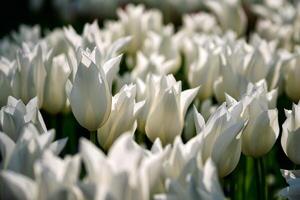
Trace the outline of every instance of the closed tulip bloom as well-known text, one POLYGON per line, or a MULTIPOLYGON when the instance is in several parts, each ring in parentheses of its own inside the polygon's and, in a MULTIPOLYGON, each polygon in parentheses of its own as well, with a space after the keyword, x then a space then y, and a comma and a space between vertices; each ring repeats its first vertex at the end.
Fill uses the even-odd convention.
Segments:
POLYGON ((172 142, 176 136, 180 135, 184 126, 184 118, 188 107, 193 100, 197 94, 199 88, 190 89, 188 90, 182 91, 181 86, 181 82, 176 82, 175 78, 171 75, 162 77, 158 86, 159 90, 156 95, 153 99, 146 122, 145 130, 148 137, 153 141, 157 138, 160 138, 163 144, 166 144, 172 142))
POLYGON ((268 109, 267 101, 260 97, 254 97, 250 104, 245 108, 246 115, 245 117, 248 121, 247 125, 243 132, 242 137, 242 150, 244 154, 249 156, 258 157, 262 156, 268 153, 274 145, 279 134, 278 115, 277 109, 268 109))
POLYGON ((119 62, 114 62, 115 57, 104 63, 103 68, 95 64, 96 62, 93 53, 79 49, 79 57, 77 70, 75 76, 73 83, 70 81, 67 82, 67 94, 73 114, 80 125, 84 127, 90 131, 95 131, 105 123, 108 118, 111 111, 111 104, 112 98, 110 89, 109 84, 112 78, 109 74, 111 68, 112 69, 118 67, 119 62))
POLYGON ((12 86, 13 96, 21 99, 24 103, 28 103, 30 100, 36 96, 38 97, 39 105, 41 107, 43 100, 43 92, 46 74, 45 66, 44 65, 42 48, 39 44, 31 51, 27 45, 23 45, 23 47, 17 54, 16 61, 17 69, 16 69, 12 79, 12 86))
POLYGON ((195 114, 195 124, 197 132, 199 136, 203 137, 203 146, 200 153, 202 162, 206 162, 208 158, 212 158, 216 165, 218 169, 219 176, 223 177, 229 174, 234 170, 238 163, 240 158, 241 152, 241 132, 244 126, 245 122, 240 116, 242 109, 242 104, 239 102, 227 108, 224 102, 208 120, 206 124, 203 124, 204 120, 195 108, 194 110, 195 114))
POLYGON ((246 29, 247 25, 247 20, 246 15, 241 5, 241 1, 239 0, 205 0, 204 2, 207 7, 216 15, 221 26, 224 31, 228 30, 232 30, 236 32, 239 35, 243 34, 246 29))
MULTIPOLYGON (((300 92, 299 88, 300 82, 299 75, 300 77, 300 53, 298 53, 298 54, 293 56, 288 62, 284 72, 285 86, 285 91, 288 97, 292 99, 295 103, 296 102, 300 100, 300 92)), ((300 52, 300 50, 298 50, 299 52, 300 52)))
POLYGON ((1 89, 0 100, 0 107, 4 106, 7 102, 8 96, 11 95, 12 95, 12 89, 10 84, 11 78, 11 76, 13 72, 15 64, 15 62, 11 62, 8 60, 4 58, 1 58, 0 61, 0 85, 1 89))
POLYGON ((46 64, 47 75, 45 84, 43 108, 48 112, 52 114, 56 114, 62 111, 64 108, 66 104, 66 98, 65 85, 71 72, 71 71, 67 62, 66 57, 66 56, 62 54, 60 55, 55 57, 49 61, 50 62, 46 64))
POLYGON ((285 122, 283 123, 282 127, 282 131, 281 144, 284 151, 290 160, 296 164, 300 164, 300 153, 299 155, 300 148, 299 144, 300 138, 300 103, 298 103, 298 105, 294 104, 292 110, 286 110, 285 113, 287 118, 285 122))
POLYGON ((191 87, 195 87, 201 85, 201 87, 199 90, 199 98, 201 99, 205 99, 211 97, 213 94, 213 84, 214 82, 217 78, 219 74, 220 58, 220 49, 212 49, 199 47, 198 54, 197 58, 196 59, 191 65, 188 69, 188 82, 191 87))
POLYGON ((4 132, 14 141, 18 141, 18 140, 22 134, 22 131, 26 125, 30 123, 34 124, 40 133, 46 132, 47 131, 46 126, 42 117, 41 113, 39 112, 38 105, 38 101, 37 97, 34 98, 29 101, 27 105, 26 105, 20 100, 15 99, 15 98, 10 96, 8 99, 7 105, 2 107, 0 111, 0 130, 4 132))
POLYGON ((113 97, 112 102, 112 108, 111 113, 108 119, 102 127, 98 131, 98 139, 99 143, 106 151, 121 134, 136 128, 136 118, 141 109, 144 104, 144 101, 137 103, 135 102, 136 90, 136 86, 132 84, 130 85, 126 85, 113 97))

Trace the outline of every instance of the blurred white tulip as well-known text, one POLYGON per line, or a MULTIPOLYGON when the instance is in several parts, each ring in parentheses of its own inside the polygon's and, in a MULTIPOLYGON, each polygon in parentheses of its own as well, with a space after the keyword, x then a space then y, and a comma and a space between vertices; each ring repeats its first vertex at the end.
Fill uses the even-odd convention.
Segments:
POLYGON ((300 103, 297 104, 299 105, 293 104, 292 110, 285 110, 285 113, 287 118, 285 122, 283 123, 282 128, 281 144, 284 151, 287 156, 290 160, 296 164, 300 164, 300 156, 298 152, 300 148, 299 144, 300 132, 300 103))
POLYGON ((182 171, 179 178, 177 180, 167 179, 166 183, 167 185, 167 192, 163 194, 158 194, 154 196, 154 200, 165 200, 172 199, 176 200, 185 199, 190 200, 205 199, 224 200, 225 198, 218 179, 218 175, 217 170, 212 160, 208 159, 204 165, 203 169, 199 169, 194 159, 188 162, 182 171))
POLYGON ((221 32, 220 27, 218 27, 217 19, 212 15, 208 13, 202 12, 198 12, 200 13, 196 13, 188 14, 183 16, 183 31, 191 32, 206 33, 219 33, 221 32))
POLYGON ((34 124, 37 129, 40 133, 43 133, 47 131, 47 129, 45 125, 45 123, 40 112, 39 113, 38 105, 38 101, 37 97, 34 98, 30 100, 26 106, 25 105, 21 100, 18 100, 13 97, 10 96, 8 99, 7 105, 1 108, 0 113, 0 129, 1 131, 6 133, 12 140, 16 142, 18 140, 22 133, 23 128, 29 123, 34 124))
POLYGON ((205 4, 217 17, 223 30, 231 30, 235 31, 238 35, 242 35, 246 30, 247 24, 247 20, 246 15, 242 7, 241 2, 240 0, 205 0, 204 2, 205 4))
POLYGON ((35 200, 40 199, 70 199, 83 200, 84 197, 80 189, 77 185, 80 169, 80 159, 79 155, 72 156, 68 156, 64 159, 61 159, 52 154, 50 151, 46 151, 42 156, 40 160, 35 163, 34 167, 35 177, 28 177, 9 170, 2 171, 0 175, 4 188, 6 188, 5 192, 2 193, 2 198, 9 199, 15 199, 19 200, 26 199, 31 199, 35 200))
POLYGON ((40 134, 33 124, 27 124, 23 129, 21 136, 16 143, 3 133, 0 133, 0 137, 1 155, 4 156, 2 161, 1 166, 3 170, 10 170, 27 176, 33 178, 34 176, 34 164, 43 154, 47 149, 51 151, 57 155, 61 152, 65 145, 67 140, 63 139, 53 142, 55 135, 55 131, 51 130, 45 133, 40 134))
POLYGON ((65 86, 69 76, 71 72, 71 70, 68 65, 67 60, 65 55, 61 54, 49 60, 48 61, 45 66, 46 66, 47 76, 46 75, 44 94, 43 108, 48 112, 52 114, 56 114, 62 111, 66 105, 66 95, 65 86))
POLYGON ((197 57, 194 62, 192 62, 190 66, 188 68, 188 82, 191 87, 194 87, 201 86, 199 90, 199 97, 201 100, 206 99, 212 96, 213 94, 213 84, 219 75, 219 70, 221 59, 220 57, 221 49, 210 49, 209 47, 205 48, 199 47, 198 49, 198 53, 197 57))
POLYGON ((3 57, 0 60, 0 86, 2 89, 1 88, 0 101, 0 105, 1 107, 5 105, 6 105, 8 97, 8 96, 12 95, 12 88, 10 83, 12 78, 13 71, 15 67, 15 63, 13 60, 12 62, 7 59, 3 57))
POLYGON ((46 75, 46 70, 44 64, 45 55, 43 53, 41 45, 36 45, 33 50, 30 50, 28 45, 24 43, 22 49, 17 53, 16 60, 16 69, 13 75, 12 82, 12 89, 14 97, 22 99, 23 103, 28 103, 28 101, 37 95, 38 99, 39 107, 41 107, 43 102, 43 98, 44 86, 46 75))
POLYGON ((283 72, 284 72, 284 76, 285 84, 284 82, 285 87, 285 91, 288 97, 292 99, 295 103, 296 102, 300 100, 300 91, 299 89, 300 81, 298 77, 300 76, 300 49, 298 46, 298 48, 293 56, 288 60, 283 72))

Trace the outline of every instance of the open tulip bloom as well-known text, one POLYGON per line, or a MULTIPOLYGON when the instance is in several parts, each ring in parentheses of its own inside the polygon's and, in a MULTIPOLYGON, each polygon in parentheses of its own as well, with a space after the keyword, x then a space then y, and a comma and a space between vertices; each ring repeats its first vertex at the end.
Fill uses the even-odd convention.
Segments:
MULTIPOLYGON (((49 9, 55 18, 47 20, 47 24, 31 26, 23 25, 0 39, 0 200, 26 200, 189 200, 281 199, 300 200, 300 5, 299 1, 271 0, 258 1, 250 0, 102 0, 50 1, 36 0, 30 0, 30 9, 36 11, 33 20, 50 17, 39 9, 49 9), (52 19, 61 19, 60 23, 69 25, 53 29, 52 19), (90 23, 83 23, 83 19, 95 19, 90 23)), ((24 8, 30 19, 31 13, 24 8)))

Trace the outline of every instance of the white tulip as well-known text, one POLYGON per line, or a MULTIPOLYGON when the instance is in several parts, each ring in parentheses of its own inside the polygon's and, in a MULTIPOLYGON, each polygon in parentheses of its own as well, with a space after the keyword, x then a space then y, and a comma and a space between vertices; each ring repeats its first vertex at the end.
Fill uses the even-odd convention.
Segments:
POLYGON ((13 76, 12 81, 12 89, 14 97, 21 98, 24 103, 28 103, 30 99, 36 96, 38 97, 39 107, 42 105, 43 101, 44 84, 45 82, 46 72, 44 64, 42 48, 41 45, 36 45, 34 49, 30 50, 28 46, 24 44, 22 49, 17 53, 16 62, 17 67, 13 76))
POLYGON ((101 147, 107 150, 120 135, 125 132, 130 130, 135 129, 136 123, 136 119, 141 109, 144 104, 144 101, 137 103, 135 102, 136 90, 136 86, 131 84, 132 85, 127 85, 123 86, 121 90, 112 98, 112 106, 111 113, 108 119, 102 127, 98 129, 98 140, 101 147))
POLYGON ((38 101, 37 97, 30 100, 26 106, 25 105, 21 100, 18 100, 13 97, 9 96, 7 105, 1 108, 0 115, 0 130, 6 133, 13 141, 17 141, 21 135, 22 131, 23 128, 29 123, 34 124, 40 133, 43 133, 47 131, 46 127, 41 114, 38 109, 38 101))
POLYGON ((65 85, 71 72, 71 71, 68 65, 67 60, 65 55, 61 54, 62 55, 57 56, 52 59, 50 59, 48 63, 46 65, 47 74, 45 82, 44 97, 43 108, 48 112, 52 114, 56 114, 62 111, 66 105, 66 98, 65 85))
POLYGON ((153 141, 157 138, 161 138, 161 141, 164 145, 173 141, 176 136, 180 135, 184 126, 184 118, 189 105, 193 100, 197 94, 199 88, 190 89, 188 90, 182 91, 181 86, 181 82, 176 82, 175 78, 171 75, 161 77, 159 84, 153 86, 153 88, 149 88, 149 90, 156 90, 152 98, 148 104, 146 99, 145 108, 148 113, 146 118, 145 131, 148 137, 153 141))
POLYGON ((170 63, 170 60, 166 60, 165 57, 159 54, 152 54, 149 56, 144 55, 142 52, 137 52, 137 62, 135 67, 132 71, 131 76, 133 80, 137 79, 138 78, 142 79, 146 79, 147 75, 150 73, 158 75, 166 75, 170 73, 174 70, 174 65, 172 61, 170 63))
POLYGON ((299 144, 300 132, 300 103, 298 103, 298 105, 294 104, 292 110, 286 110, 285 113, 287 118, 285 122, 283 123, 282 127, 282 131, 281 144, 284 151, 288 158, 293 162, 297 164, 300 164, 300 157, 298 151, 299 153, 300 148, 299 144))
POLYGON ((242 150, 244 154, 249 156, 258 157, 262 156, 268 153, 274 145, 279 134, 278 115, 277 109, 273 109, 269 110, 268 107, 267 100, 261 97, 254 97, 245 109, 246 114, 245 114, 248 121, 247 125, 243 132, 242 137, 242 150))
POLYGON ((4 163, 1 163, 2 169, 9 170, 25 175, 29 177, 34 177, 34 171, 33 166, 36 161, 41 158, 45 150, 49 150, 58 155, 64 147, 67 141, 66 139, 56 140, 58 141, 53 142, 56 133, 52 130, 42 134, 40 134, 36 128, 31 124, 27 124, 23 129, 21 136, 16 143, 3 133, 0 133, 0 147, 5 151, 1 152, 3 159, 4 163), (7 146, 10 144, 12 146, 7 146))
POLYGON ((144 200, 151 199, 150 192, 158 185, 154 185, 160 176, 160 166, 162 166, 162 157, 154 155, 147 155, 151 152, 147 152, 134 142, 131 133, 126 133, 119 137, 109 150, 107 158, 98 148, 88 141, 84 139, 81 139, 80 144, 80 150, 87 172, 86 182, 91 183, 95 183, 97 190, 90 196, 94 196, 98 199, 105 199, 112 196, 115 199, 139 199, 144 200), (124 191, 124 184, 126 185, 126 189, 124 191))
POLYGON ((12 95, 12 91, 11 84, 10 84, 14 68, 15 68, 15 63, 13 60, 12 62, 2 57, 0 60, 0 87, 2 88, 0 98, 0 105, 1 107, 5 105, 6 105, 8 97, 12 95))
POLYGON ((213 15, 203 12, 199 12, 199 13, 184 15, 183 18, 183 27, 184 31, 206 33, 220 33, 221 31, 219 26, 218 28, 218 24, 216 19, 213 15))
POLYGON ((5 170, 1 172, 0 176, 4 184, 2 189, 7 189, 1 195, 2 198, 7 199, 15 199, 19 200, 26 199, 31 199, 35 200, 42 199, 70 199, 83 200, 84 198, 82 192, 77 185, 78 178, 80 170, 80 158, 78 154, 72 157, 67 156, 65 159, 61 159, 52 154, 50 151, 46 151, 42 156, 39 161, 35 162, 34 167, 35 177, 28 177, 9 170, 5 170))
POLYGON ((288 60, 286 67, 284 70, 285 90, 286 93, 288 97, 292 99, 295 103, 296 102, 300 100, 300 93, 298 85, 300 85, 299 77, 300 75, 300 51, 299 49, 292 58, 288 60))
POLYGON ((154 200, 163 200, 172 199, 176 200, 185 199, 189 200, 204 199, 224 200, 225 198, 218 179, 218 175, 217 170, 212 160, 208 159, 202 169, 200 169, 195 160, 191 160, 185 165, 183 170, 181 171, 180 178, 174 180, 172 179, 167 179, 166 183, 167 185, 167 192, 163 194, 158 194, 154 196, 154 200))
POLYGON ((149 32, 145 40, 141 51, 147 56, 151 56, 152 54, 160 56, 165 60, 165 67, 168 66, 168 68, 164 70, 166 74, 170 73, 174 73, 174 74, 179 70, 181 62, 181 58, 178 46, 179 46, 177 40, 176 42, 176 37, 174 34, 173 26, 169 25, 164 27, 161 31, 157 33, 153 31, 149 32))
POLYGON ((205 3, 205 5, 216 15, 219 21, 221 26, 224 31, 228 30, 232 30, 236 32, 239 36, 245 32, 247 25, 247 20, 246 15, 241 5, 241 4, 240 0, 207 0, 203 2, 205 3))
MULTIPOLYGON (((269 92, 267 90, 267 85, 264 79, 254 85, 249 83, 247 91, 243 96, 240 102, 243 104, 243 111, 239 114, 248 122, 242 134, 242 151, 245 155, 249 156, 258 157, 262 156, 269 152, 275 143, 277 138, 279 134, 278 113, 276 107, 277 94, 277 90, 275 89, 269 92)), ((228 104, 234 105, 238 103, 237 101, 228 95, 226 95, 226 100, 228 104)))
POLYGON ((112 72, 119 68, 120 56, 112 59, 104 63, 103 67, 96 65, 97 61, 95 55, 98 52, 95 48, 93 52, 84 51, 79 48, 79 57, 77 70, 72 84, 70 80, 67 83, 67 94, 70 105, 73 113, 80 125, 91 131, 95 131, 105 123, 108 118, 111 111, 111 104, 112 98, 110 89, 112 82, 113 77, 112 72))
POLYGON ((203 145, 201 152, 202 162, 206 162, 206 161, 210 156, 218 168, 219 176, 223 177, 227 175, 233 171, 237 165, 241 154, 241 132, 244 126, 245 121, 240 117, 242 110, 242 104, 239 102, 227 108, 224 102, 208 120, 204 126, 204 120, 195 108, 195 124, 197 132, 204 140, 203 145))
POLYGON ((124 32, 124 36, 132 36, 132 39, 129 45, 128 51, 130 54, 134 54, 138 49, 141 49, 147 34, 149 31, 153 31, 157 32, 161 30, 163 26, 162 15, 160 12, 153 10, 145 11, 145 9, 143 5, 133 6, 135 5, 130 4, 128 5, 127 5, 125 9, 118 9, 117 13, 120 19, 118 23, 120 23, 121 28, 124 32))
POLYGON ((199 90, 199 97, 201 100, 206 99, 212 96, 213 94, 213 84, 214 82, 217 78, 219 74, 219 68, 221 60, 220 55, 220 49, 212 49, 199 47, 198 50, 198 55, 195 61, 191 63, 191 64, 188 68, 188 82, 191 87, 194 87, 201 86, 199 90))
POLYGON ((248 82, 244 73, 244 71, 247 67, 245 60, 247 54, 248 56, 251 47, 244 42, 237 42, 232 46, 227 45, 223 48, 222 57, 222 61, 220 67, 220 76, 214 83, 214 92, 216 97, 219 102, 225 102, 225 93, 228 94, 236 99, 240 99, 241 95, 245 93, 247 88, 248 82))

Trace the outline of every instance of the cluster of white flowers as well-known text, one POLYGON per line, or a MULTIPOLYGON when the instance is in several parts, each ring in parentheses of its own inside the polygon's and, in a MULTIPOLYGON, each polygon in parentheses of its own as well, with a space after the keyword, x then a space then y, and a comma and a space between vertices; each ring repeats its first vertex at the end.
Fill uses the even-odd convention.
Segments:
MULTIPOLYGON (((99 28, 97 21, 85 25, 81 35, 70 26, 49 31, 43 38, 39 26, 31 27, 21 26, 19 32, 12 33, 12 37, 6 37, 0 40, 0 154, 0 179, 1 199, 137 199, 141 200, 154 199, 158 200, 177 199, 226 199, 218 180, 234 171, 239 162, 241 154, 257 158, 266 155, 272 148, 279 137, 280 127, 278 120, 277 100, 279 95, 285 94, 294 102, 300 101, 300 49, 298 45, 300 6, 296 8, 286 1, 267 1, 260 5, 252 5, 253 10, 260 15, 256 32, 248 38, 243 37, 247 26, 247 17, 239 0, 206 0, 198 2, 209 11, 183 16, 183 26, 176 31, 172 24, 164 25, 162 12, 155 10, 147 10, 141 5, 130 5, 118 10, 118 20, 105 22, 103 28, 99 28), (39 109, 54 114, 72 112, 79 124, 97 136, 97 141, 106 154, 88 140, 80 138, 79 153, 63 158, 58 157, 68 139, 55 140, 55 132, 47 129, 39 109), (134 138, 137 133, 145 136, 153 143, 150 150, 136 142, 134 138), (183 143, 182 137, 188 141, 183 143)), ((286 110, 286 120, 282 126, 281 146, 288 158, 296 164, 300 164, 300 103, 293 105, 292 111, 286 110)), ((299 171, 284 171, 289 187, 281 191, 280 195, 293 199, 299 198, 299 171)), ((177 7, 181 13, 197 8, 198 1, 189 0, 187 4, 182 1, 166 1, 162 9, 169 9, 168 4, 177 7)), ((146 0, 146 4, 157 6, 158 1, 146 0)), ((118 7, 117 0, 104 5, 118 7)), ((75 1, 83 7, 89 5, 75 1)))

